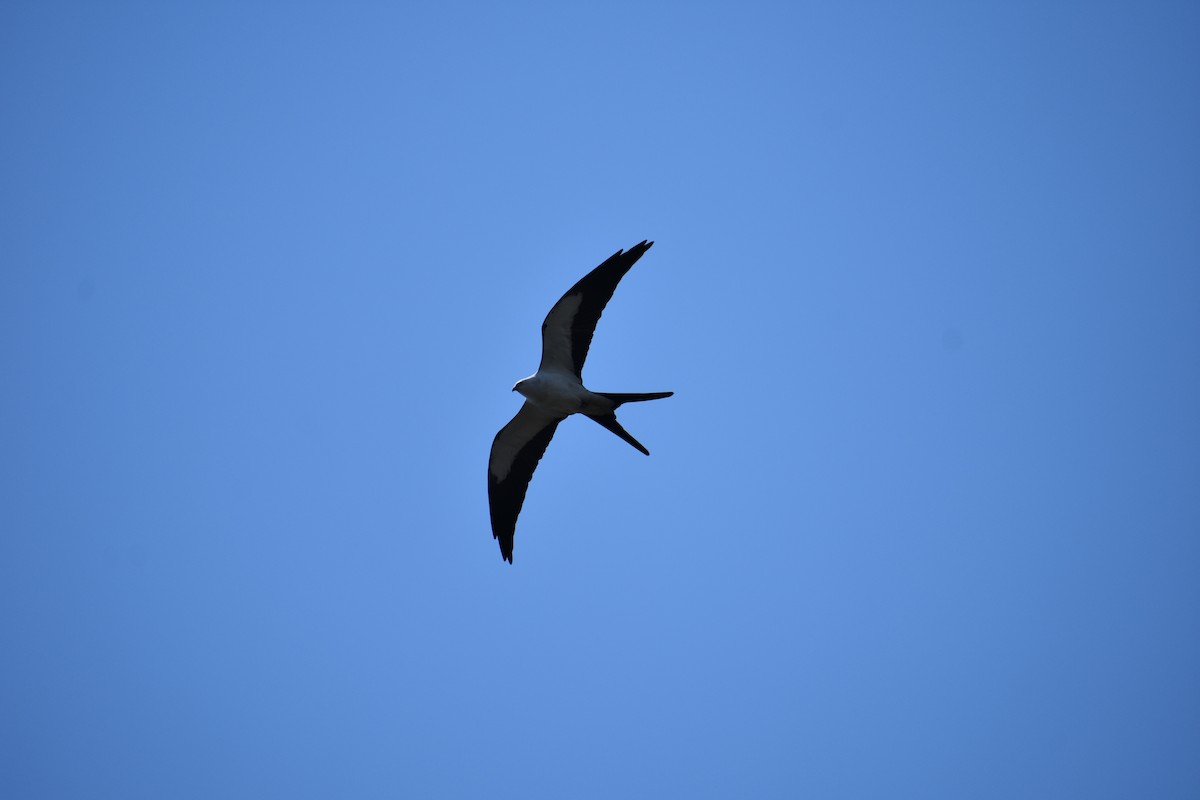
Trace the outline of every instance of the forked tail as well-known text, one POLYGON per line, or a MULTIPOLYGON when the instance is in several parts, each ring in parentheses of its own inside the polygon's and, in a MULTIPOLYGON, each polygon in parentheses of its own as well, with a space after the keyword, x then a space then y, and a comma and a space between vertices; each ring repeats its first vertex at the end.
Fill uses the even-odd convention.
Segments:
MULTIPOLYGON (((599 415, 593 414, 587 414, 587 416, 618 436, 644 454, 649 456, 649 451, 622 427, 613 413, 599 415)), ((638 393, 612 393, 596 392, 614 403, 613 410, 625 403, 646 401, 665 398, 672 396, 674 392, 638 393)))
POLYGON ((617 393, 595 392, 598 394, 614 402, 614 409, 625 403, 646 401, 660 399, 672 396, 674 392, 634 393, 617 393))

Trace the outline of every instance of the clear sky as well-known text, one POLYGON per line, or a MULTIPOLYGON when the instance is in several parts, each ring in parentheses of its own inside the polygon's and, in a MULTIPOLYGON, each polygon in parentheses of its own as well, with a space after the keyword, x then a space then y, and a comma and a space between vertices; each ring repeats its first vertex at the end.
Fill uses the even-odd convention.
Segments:
POLYGON ((4 3, 0 21, 0 797, 13 798, 1196 798, 1200 791, 1200 11, 1196 3, 985 3, 4 3), (622 283, 599 325, 584 378, 595 390, 676 392, 620 414, 649 459, 586 419, 563 423, 532 484, 509 567, 489 533, 485 467, 492 436, 520 407, 511 385, 537 368, 541 317, 570 285, 609 254, 648 238, 658 242, 622 283))

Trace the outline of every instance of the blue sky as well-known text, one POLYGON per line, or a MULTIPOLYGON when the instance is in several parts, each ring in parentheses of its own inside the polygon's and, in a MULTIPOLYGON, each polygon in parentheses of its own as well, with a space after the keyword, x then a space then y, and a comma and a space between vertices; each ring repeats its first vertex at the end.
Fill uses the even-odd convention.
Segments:
POLYGON ((464 797, 1191 798, 1200 793, 1200 54, 1200 9, 1189 3, 447 4, 6 3, 0 16, 0 710, 0 796, 16 798, 464 797), (671 399, 624 409, 621 420, 654 454, 648 459, 586 419, 563 423, 536 476, 517 530, 515 565, 503 564, 488 527, 485 469, 491 438, 520 405, 510 386, 537 368, 540 319, 563 291, 604 257, 647 238, 658 242, 623 282, 600 323, 584 378, 599 391, 676 391, 671 399))

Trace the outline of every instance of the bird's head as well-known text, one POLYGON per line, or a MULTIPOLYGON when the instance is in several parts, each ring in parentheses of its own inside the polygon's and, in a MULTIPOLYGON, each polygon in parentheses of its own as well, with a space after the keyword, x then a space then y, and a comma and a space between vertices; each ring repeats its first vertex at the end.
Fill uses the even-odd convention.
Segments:
POLYGON ((530 376, 519 381, 514 385, 512 391, 521 393, 524 396, 526 396, 526 390, 534 379, 535 376, 530 376))

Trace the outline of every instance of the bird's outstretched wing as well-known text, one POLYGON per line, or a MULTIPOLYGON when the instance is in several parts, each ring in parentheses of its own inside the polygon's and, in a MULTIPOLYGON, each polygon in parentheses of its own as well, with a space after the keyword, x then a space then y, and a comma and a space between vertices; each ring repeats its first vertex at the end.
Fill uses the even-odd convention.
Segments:
POLYGON ((488 480, 490 515, 494 537, 498 540, 503 558, 512 564, 515 525, 526 495, 530 480, 558 425, 565 418, 546 413, 529 402, 525 402, 514 418, 498 432, 493 442, 489 459, 488 480))
POLYGON ((569 371, 582 381, 581 374, 598 320, 621 279, 644 253, 652 246, 653 242, 644 241, 626 251, 618 251, 581 279, 559 299, 549 312, 542 326, 543 349, 539 371, 548 369, 569 371))

